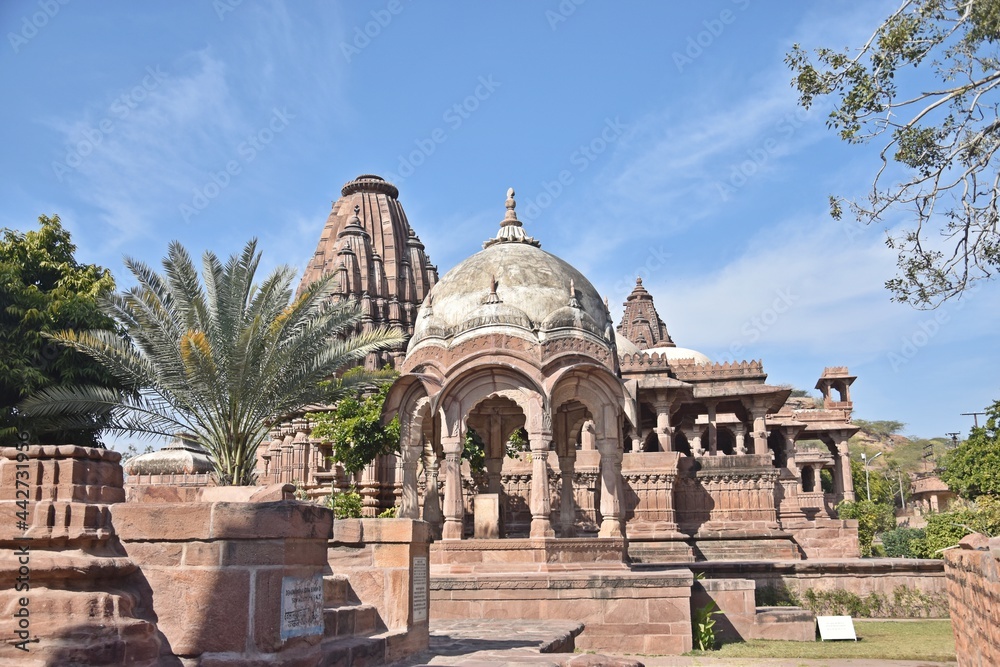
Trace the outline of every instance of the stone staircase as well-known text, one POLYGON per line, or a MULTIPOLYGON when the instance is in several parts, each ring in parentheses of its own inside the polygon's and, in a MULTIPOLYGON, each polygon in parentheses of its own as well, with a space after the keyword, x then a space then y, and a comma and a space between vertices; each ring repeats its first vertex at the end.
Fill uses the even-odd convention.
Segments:
POLYGON ((388 662, 387 643, 399 636, 404 636, 406 631, 387 631, 375 606, 362 603, 353 592, 347 576, 338 574, 324 575, 324 616, 323 665, 349 665, 359 667, 371 665, 382 665, 388 662))

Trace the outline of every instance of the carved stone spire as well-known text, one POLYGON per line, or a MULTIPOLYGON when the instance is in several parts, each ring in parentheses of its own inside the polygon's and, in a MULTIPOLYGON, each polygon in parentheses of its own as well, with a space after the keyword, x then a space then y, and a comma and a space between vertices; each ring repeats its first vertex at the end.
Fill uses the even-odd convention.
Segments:
POLYGON ((502 303, 502 299, 497 294, 498 281, 494 274, 491 278, 491 285, 489 294, 482 300, 482 304, 495 304, 502 303))
POLYGON ((647 290, 643 287, 641 278, 637 278, 636 285, 624 304, 625 310, 618 332, 641 349, 646 349, 656 347, 675 347, 664 323, 656 312, 652 297, 647 290))
POLYGON ((487 240, 483 245, 484 249, 499 243, 524 243, 536 247, 540 247, 540 242, 533 238, 526 235, 521 222, 517 218, 515 210, 516 204, 514 197, 515 193, 514 188, 509 188, 507 194, 505 218, 500 222, 500 228, 495 238, 487 240))

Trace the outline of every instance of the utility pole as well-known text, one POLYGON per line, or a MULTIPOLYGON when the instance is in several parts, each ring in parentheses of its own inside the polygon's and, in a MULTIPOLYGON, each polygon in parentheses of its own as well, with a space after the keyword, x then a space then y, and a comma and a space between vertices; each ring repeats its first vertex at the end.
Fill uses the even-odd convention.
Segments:
POLYGON ((981 412, 972 412, 968 413, 960 413, 964 416, 974 416, 974 427, 978 429, 978 415, 984 415, 987 413, 981 412))
POLYGON ((945 434, 950 437, 952 441, 952 447, 954 448, 958 446, 958 438, 959 432, 950 432, 945 434))
POLYGON ((861 457, 864 463, 865 471, 865 475, 867 499, 869 501, 871 500, 870 493, 869 470, 869 463, 883 454, 881 451, 869 459, 864 452, 861 453, 861 457))

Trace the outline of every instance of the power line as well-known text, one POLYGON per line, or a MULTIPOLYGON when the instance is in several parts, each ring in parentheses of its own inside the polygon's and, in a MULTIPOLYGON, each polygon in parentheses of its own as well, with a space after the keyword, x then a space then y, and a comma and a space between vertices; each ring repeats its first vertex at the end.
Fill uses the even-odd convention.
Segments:
POLYGON ((969 413, 960 413, 964 416, 974 416, 974 427, 977 428, 979 427, 978 422, 978 416, 987 414, 984 412, 971 412, 969 413))

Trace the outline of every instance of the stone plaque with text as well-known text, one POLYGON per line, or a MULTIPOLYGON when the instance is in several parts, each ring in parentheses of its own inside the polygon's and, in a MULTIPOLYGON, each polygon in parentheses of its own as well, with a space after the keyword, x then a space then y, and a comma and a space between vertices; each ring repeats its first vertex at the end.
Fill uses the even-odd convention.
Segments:
POLYGON ((426 621, 428 616, 428 566, 426 557, 414 557, 412 561, 412 598, 413 622, 419 622, 426 621))
POLYGON ((282 584, 280 637, 282 641, 299 636, 322 635, 324 631, 323 606, 323 576, 318 574, 312 577, 282 577, 282 584))

